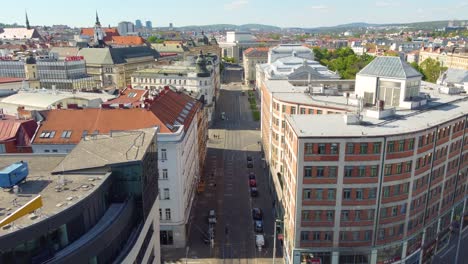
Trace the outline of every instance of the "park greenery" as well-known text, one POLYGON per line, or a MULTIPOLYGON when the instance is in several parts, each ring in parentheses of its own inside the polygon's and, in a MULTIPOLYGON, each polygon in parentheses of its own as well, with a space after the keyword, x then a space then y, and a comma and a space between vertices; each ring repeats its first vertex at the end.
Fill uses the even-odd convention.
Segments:
POLYGON ((423 75, 422 79, 428 82, 435 83, 441 74, 447 70, 447 67, 443 67, 441 63, 437 60, 430 58, 428 58, 418 65, 416 62, 411 63, 410 65, 417 70, 423 75))
POLYGON ((248 93, 248 99, 251 111, 252 111, 252 116, 255 122, 260 120, 260 113, 258 109, 257 108, 256 100, 255 97, 254 92, 249 90, 248 93))
POLYGON ((149 37, 148 37, 147 41, 150 43, 163 43, 164 41, 164 40, 159 38, 155 36, 151 36, 149 37))
POLYGON ((355 79, 356 74, 368 64, 372 61, 374 57, 366 54, 362 55, 356 55, 352 49, 348 47, 341 48, 334 50, 330 50, 323 48, 315 47, 313 49, 316 62, 317 61, 321 64, 327 67, 333 71, 337 71, 343 79, 355 79))
POLYGON ((236 63, 236 61, 234 57, 224 57, 221 59, 225 62, 232 63, 236 63))

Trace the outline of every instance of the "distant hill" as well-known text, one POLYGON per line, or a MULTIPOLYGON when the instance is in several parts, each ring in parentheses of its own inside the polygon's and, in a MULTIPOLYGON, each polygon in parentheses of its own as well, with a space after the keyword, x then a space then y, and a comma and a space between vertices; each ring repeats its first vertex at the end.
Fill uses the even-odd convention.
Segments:
POLYGON ((244 31, 264 31, 269 32, 280 31, 281 29, 280 27, 272 26, 271 25, 253 24, 236 25, 230 24, 214 24, 212 25, 206 25, 200 26, 194 25, 188 26, 178 27, 179 30, 184 31, 221 31, 225 30, 244 31))

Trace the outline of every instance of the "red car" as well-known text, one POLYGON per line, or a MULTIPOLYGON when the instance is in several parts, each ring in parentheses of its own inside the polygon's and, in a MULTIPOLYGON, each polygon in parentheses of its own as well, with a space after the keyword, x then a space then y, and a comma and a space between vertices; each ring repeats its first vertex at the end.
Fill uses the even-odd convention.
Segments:
POLYGON ((251 179, 250 181, 249 179, 249 183, 250 187, 256 187, 256 180, 255 179, 251 179))

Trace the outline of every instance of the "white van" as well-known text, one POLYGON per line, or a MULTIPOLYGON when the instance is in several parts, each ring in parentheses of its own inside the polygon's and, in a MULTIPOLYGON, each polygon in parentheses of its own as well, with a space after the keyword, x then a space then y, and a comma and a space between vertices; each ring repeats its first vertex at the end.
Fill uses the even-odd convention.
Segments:
POLYGON ((213 209, 209 211, 208 219, 208 223, 211 224, 216 224, 216 217, 215 210, 213 209))

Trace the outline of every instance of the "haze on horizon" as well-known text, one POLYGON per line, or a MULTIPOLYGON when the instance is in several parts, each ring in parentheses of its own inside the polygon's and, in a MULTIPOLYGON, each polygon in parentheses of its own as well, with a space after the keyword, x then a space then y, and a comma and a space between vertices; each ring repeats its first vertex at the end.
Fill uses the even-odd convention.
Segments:
POLYGON ((226 24, 234 24, 238 25, 254 23, 285 27, 312 27, 329 26, 357 22, 384 24, 458 19, 463 20, 468 18, 468 0, 445 0, 442 6, 438 1, 431 2, 420 0, 359 0, 355 1, 337 0, 295 0, 287 3, 277 0, 200 0, 195 3, 189 0, 182 0, 156 3, 150 0, 142 0, 135 2, 102 0, 98 1, 84 0, 71 4, 62 0, 50 0, 45 3, 41 1, 26 0, 18 4, 7 4, 2 6, 2 15, 0 22, 10 24, 17 23, 21 25, 25 24, 25 11, 27 11, 31 25, 50 25, 62 24, 79 27, 90 27, 94 25, 96 9, 98 11, 101 23, 106 25, 116 26, 119 21, 129 21, 133 22, 137 19, 152 21, 154 27, 164 27, 171 23, 176 27, 191 25, 226 24))

